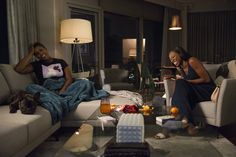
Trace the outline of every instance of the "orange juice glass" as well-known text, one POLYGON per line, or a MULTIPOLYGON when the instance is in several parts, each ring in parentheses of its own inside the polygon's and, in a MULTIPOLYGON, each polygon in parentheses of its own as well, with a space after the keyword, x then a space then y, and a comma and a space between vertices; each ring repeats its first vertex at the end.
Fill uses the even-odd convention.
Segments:
POLYGON ((100 104, 100 112, 103 114, 110 114, 111 112, 111 107, 109 98, 105 97, 107 98, 102 98, 100 104))

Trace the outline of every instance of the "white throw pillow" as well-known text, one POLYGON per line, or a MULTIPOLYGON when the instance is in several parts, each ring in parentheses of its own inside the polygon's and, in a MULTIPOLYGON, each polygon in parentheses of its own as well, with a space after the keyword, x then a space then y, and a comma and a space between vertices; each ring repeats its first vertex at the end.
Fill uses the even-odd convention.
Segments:
POLYGON ((224 79, 224 77, 223 76, 219 76, 214 80, 216 81, 214 81, 217 86, 220 86, 222 82, 224 79))
POLYGON ((231 60, 230 62, 229 60, 228 67, 229 71, 228 76, 230 78, 236 78, 236 60, 231 60))

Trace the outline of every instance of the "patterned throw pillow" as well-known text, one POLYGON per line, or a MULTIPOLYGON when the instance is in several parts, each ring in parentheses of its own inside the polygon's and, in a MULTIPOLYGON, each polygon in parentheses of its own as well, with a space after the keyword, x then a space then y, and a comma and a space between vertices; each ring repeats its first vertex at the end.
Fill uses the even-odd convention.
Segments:
POLYGON ((229 71, 228 66, 228 62, 224 62, 226 63, 222 63, 218 69, 216 73, 216 78, 220 76, 224 78, 227 78, 228 76, 229 71))

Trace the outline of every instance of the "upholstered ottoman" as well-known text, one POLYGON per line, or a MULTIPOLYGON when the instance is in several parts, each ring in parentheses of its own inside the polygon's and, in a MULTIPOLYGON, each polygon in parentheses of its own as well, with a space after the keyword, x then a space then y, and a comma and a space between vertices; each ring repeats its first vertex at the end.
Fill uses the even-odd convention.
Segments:
POLYGON ((129 142, 136 143, 143 143, 144 141, 144 119, 142 114, 133 113, 129 113, 127 114, 122 114, 117 125, 116 140, 117 143, 131 143, 129 142))

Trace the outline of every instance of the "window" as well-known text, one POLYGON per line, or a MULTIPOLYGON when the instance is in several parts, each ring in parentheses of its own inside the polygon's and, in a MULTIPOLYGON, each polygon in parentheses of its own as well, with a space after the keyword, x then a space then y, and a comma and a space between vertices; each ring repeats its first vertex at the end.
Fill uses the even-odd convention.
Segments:
POLYGON ((145 39, 145 56, 146 61, 151 73, 156 75, 158 73, 158 67, 159 67, 161 62, 162 48, 162 36, 163 24, 160 22, 153 21, 144 19, 143 24, 143 36, 145 39))
POLYGON ((129 57, 129 52, 133 50, 136 51, 137 44, 138 32, 138 19, 133 17, 126 16, 105 12, 104 15, 104 38, 105 58, 105 67, 110 67, 114 64, 117 65, 122 65, 126 63, 128 61, 129 57))
POLYGON ((7 13, 6 4, 6 0, 1 0, 0 3, 0 14, 1 18, 0 27, 0 35, 1 33, 0 38, 0 63, 5 63, 5 64, 9 63, 8 45, 7 23, 7 13))
POLYGON ((151 72, 151 73, 155 73, 156 67, 160 65, 161 61, 162 43, 162 35, 163 23, 161 22, 153 21, 144 19, 144 20, 138 18, 121 15, 108 12, 104 12, 104 35, 105 43, 104 41, 105 49, 105 67, 110 67, 114 64, 122 65, 127 63, 130 58, 135 58, 138 63, 140 63, 142 58, 143 58, 145 54, 145 60, 151 72), (140 46, 138 45, 139 41, 138 42, 139 37, 143 37, 142 44, 144 45, 140 46), (143 29, 143 36, 139 30, 140 22, 143 29), (142 49, 139 52, 138 49, 142 49))

